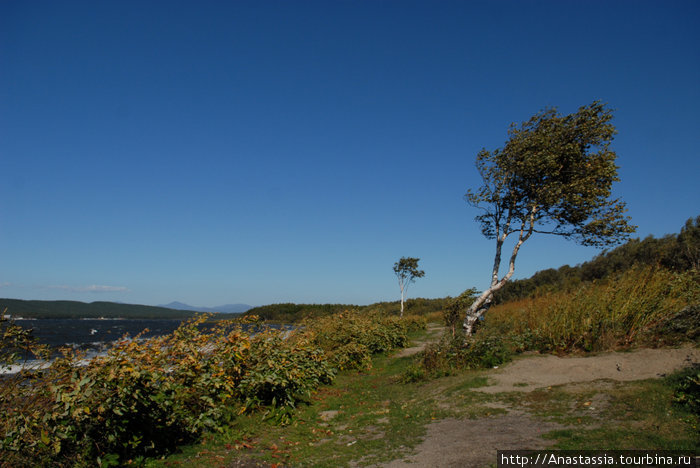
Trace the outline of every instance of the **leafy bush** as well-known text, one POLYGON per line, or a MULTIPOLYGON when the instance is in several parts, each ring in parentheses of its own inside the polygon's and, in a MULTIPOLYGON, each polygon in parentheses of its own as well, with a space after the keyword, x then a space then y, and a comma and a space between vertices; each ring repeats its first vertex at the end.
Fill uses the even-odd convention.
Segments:
POLYGON ((476 298, 477 290, 474 288, 470 288, 461 293, 458 297, 450 300, 443 310, 443 319, 446 326, 450 328, 452 335, 455 336, 457 332, 461 327, 466 311, 472 304, 476 298))
POLYGON ((328 352, 333 363, 338 370, 369 370, 372 366, 371 354, 368 348, 363 344, 354 342, 350 342, 328 352))
MULTIPOLYGON (((337 304, 296 304, 290 303, 272 304, 253 308, 246 312, 245 316, 258 316, 267 321, 278 323, 299 323, 306 320, 343 314, 350 309, 361 313, 383 317, 383 316, 400 315, 400 301, 376 303, 364 306, 337 304)), ((414 298, 405 300, 405 315, 426 316, 440 312, 449 299, 440 298, 434 299, 414 298)))
POLYGON ((47 347, 40 345, 32 334, 31 330, 23 328, 18 325, 12 320, 5 317, 8 309, 4 309, 0 317, 0 371, 7 370, 28 358, 43 359, 48 358, 49 351, 47 347))
MULTIPOLYGON (((454 335, 446 335, 438 342, 427 346, 421 357, 421 366, 426 374, 436 377, 448 375, 455 369, 471 369, 488 368, 500 365, 507 362, 511 359, 512 353, 505 340, 495 335, 482 333, 466 339, 461 332, 454 335)), ((415 370, 411 370, 413 374, 418 374, 415 370)), ((406 379, 411 378, 407 374, 406 379)))
POLYGON ((363 314, 357 311, 346 311, 341 314, 320 318, 306 324, 305 329, 313 342, 328 352, 336 365, 341 369, 358 369, 367 368, 372 365, 369 356, 405 346, 408 342, 408 329, 425 328, 425 321, 420 318, 412 318, 402 319, 394 316, 384 317, 373 314, 363 314))
MULTIPOLYGON (((266 329, 252 335, 236 324, 226 323, 202 331, 207 315, 184 323, 172 334, 149 339, 123 339, 105 355, 86 362, 84 356, 68 349, 46 369, 21 372, 0 381, 0 458, 7 466, 109 466, 164 453, 183 443, 193 441, 204 432, 222 430, 237 414, 264 406, 268 416, 280 422, 290 421, 292 407, 309 399, 311 392, 321 385, 331 383, 338 369, 369 368, 371 354, 385 352, 407 344, 407 330, 425 327, 425 319, 369 316, 350 311, 325 317, 294 331, 266 329)), ((19 351, 40 351, 30 333, 10 323, 1 322, 3 334, 0 365, 9 365, 19 358, 19 351)))
POLYGON ((686 408, 695 415, 700 416, 700 365, 696 363, 693 366, 683 369, 670 377, 671 383, 674 388, 674 402, 686 408))
POLYGON ((427 325, 427 317, 411 315, 403 318, 375 313, 369 313, 358 310, 347 310, 340 314, 315 319, 305 323, 303 328, 312 342, 324 349, 328 357, 338 370, 366 370, 372 367, 371 355, 381 353, 404 347, 408 342, 408 332, 425 329, 427 325))
POLYGON ((203 333, 200 328, 206 317, 186 322, 172 334, 146 340, 124 340, 103 356, 81 366, 81 356, 69 351, 44 371, 16 375, 2 382, 2 389, 12 388, 14 393, 4 393, 0 406, 0 427, 3 437, 0 441, 0 457, 12 466, 93 466, 96 462, 103 466, 142 456, 157 455, 196 438, 204 431, 219 430, 239 412, 261 404, 293 406, 319 385, 330 382, 335 374, 321 349, 293 335, 286 339, 282 336, 286 332, 269 330, 252 337, 239 327, 221 326, 203 333))
POLYGON ((284 406, 294 407, 297 402, 309 398, 311 391, 321 385, 330 383, 336 374, 322 350, 313 344, 305 337, 291 337, 285 340, 278 331, 269 330, 255 336, 251 341, 250 358, 246 363, 245 375, 240 382, 239 390, 247 408, 263 405, 284 406))

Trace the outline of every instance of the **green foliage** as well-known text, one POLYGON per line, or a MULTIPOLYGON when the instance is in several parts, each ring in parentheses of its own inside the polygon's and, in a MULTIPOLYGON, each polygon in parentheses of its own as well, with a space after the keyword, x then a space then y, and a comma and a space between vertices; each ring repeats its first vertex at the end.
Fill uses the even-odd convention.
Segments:
POLYGON ((415 281, 415 278, 422 278, 426 273, 422 270, 418 270, 418 266, 419 258, 407 257, 402 257, 399 261, 394 264, 393 270, 398 279, 401 284, 407 284, 415 281))
POLYGON ((404 310, 405 293, 409 285, 414 282, 416 278, 424 277, 425 273, 423 270, 418 270, 418 266, 419 258, 407 257, 403 257, 393 265, 393 270, 398 280, 401 293, 401 301, 400 316, 403 316, 404 310))
POLYGON ((309 318, 320 317, 342 313, 345 310, 354 308, 357 306, 338 304, 305 304, 279 303, 255 307, 247 311, 243 316, 257 316, 264 320, 279 323, 295 323, 309 318))
POLYGON ((124 340, 102 357, 81 366, 81 357, 68 350, 45 371, 19 374, 2 381, 0 428, 4 436, 0 441, 0 456, 14 465, 50 466, 93 465, 98 458, 103 465, 109 460, 122 461, 140 456, 152 456, 166 452, 183 443, 194 440, 205 431, 218 431, 240 412, 255 406, 267 404, 279 407, 291 407, 307 398, 312 390, 332 380, 334 372, 322 350, 305 339, 296 336, 282 337, 285 332, 269 330, 252 337, 239 327, 222 323, 205 333, 198 327, 207 319, 203 317, 185 323, 172 334, 146 340, 124 340))
POLYGON ((321 385, 331 383, 335 375, 335 371, 327 360, 324 352, 306 337, 293 336, 286 339, 277 331, 269 330, 254 337, 251 341, 250 358, 245 365, 245 375, 240 382, 239 391, 245 399, 246 408, 252 408, 261 405, 283 406, 294 407, 296 402, 307 400, 313 390, 321 385))
POLYGON ((0 371, 7 370, 29 357, 37 359, 43 359, 47 358, 49 351, 47 347, 40 345, 32 334, 31 330, 22 327, 16 324, 15 320, 5 318, 7 310, 6 308, 1 316, 0 314, 0 371))
MULTIPOLYGON (((451 374, 455 369, 469 369, 490 368, 510 361, 512 353, 505 340, 495 334, 481 333, 466 339, 461 331, 453 336, 445 335, 439 342, 428 345, 421 358, 421 366, 426 374, 435 377, 451 374)), ((422 374, 414 369, 412 373, 416 375, 422 374)), ((406 375, 406 380, 411 380, 412 376, 406 375)))
POLYGON ((512 125, 508 131, 509 139, 503 148, 492 151, 482 150, 477 156, 476 164, 484 183, 478 190, 467 192, 466 199, 471 205, 483 209, 484 213, 476 217, 486 238, 498 239, 518 231, 522 240, 535 231, 560 235, 573 239, 584 245, 611 245, 627 237, 636 228, 628 223, 623 202, 610 198, 612 183, 619 180, 615 163, 616 155, 609 147, 616 130, 611 123, 612 111, 597 101, 587 106, 580 107, 575 114, 560 115, 555 108, 543 110, 519 126, 512 125))
POLYGON ((415 330, 424 329, 427 323, 423 317, 411 317, 401 318, 394 316, 385 316, 374 313, 367 313, 356 310, 349 310, 337 315, 322 317, 305 323, 303 327, 313 343, 323 348, 338 370, 355 369, 371 369, 371 355, 388 352, 394 349, 404 347, 408 342, 408 333, 415 330))
POLYGON ((305 325, 312 337, 313 342, 327 351, 334 361, 345 368, 357 368, 366 367, 369 363, 367 356, 388 351, 405 346, 408 341, 409 322, 403 320, 396 317, 383 317, 375 315, 365 315, 356 310, 332 316, 325 317, 309 322, 305 325), (350 360, 351 355, 357 355, 357 361, 350 360))
POLYGON ((671 384, 674 388, 674 393, 673 398, 674 402, 684 407, 689 411, 697 416, 700 416, 700 364, 696 364, 680 371, 670 377, 671 384))
POLYGON ((443 310, 443 318, 446 326, 450 328, 453 337, 461 327, 461 326, 464 315, 475 299, 478 292, 475 288, 470 288, 461 293, 458 297, 450 300, 443 310))
MULTIPOLYGON (((381 302, 363 306, 336 304, 295 304, 291 303, 273 304, 252 308, 243 316, 257 316, 268 322, 281 323, 299 323, 305 320, 341 314, 347 310, 357 310, 364 313, 380 315, 400 315, 400 300, 390 302, 381 302)), ((428 299, 424 298, 413 298, 405 301, 405 313, 414 316, 419 315, 423 316, 441 312, 444 306, 448 302, 447 298, 428 299)))
MULTIPOLYGON (((291 422, 293 408, 306 401, 319 386, 331 383, 339 369, 368 369, 371 365, 371 354, 384 352, 406 345, 408 330, 425 327, 425 318, 381 317, 347 310, 341 314, 323 317, 293 331, 265 329, 251 336, 235 322, 221 322, 202 331, 206 315, 184 323, 172 334, 149 339, 122 340, 104 356, 85 362, 83 356, 68 349, 45 370, 16 374, 0 381, 0 458, 11 466, 108 466, 167 453, 179 445, 197 440, 203 433, 223 430, 237 415, 260 408, 269 420, 284 424, 291 422)), ((3 323, 7 343, 14 347, 23 343, 33 345, 30 332, 3 323)), ((13 361, 16 356, 2 348, 6 363, 13 361)))
MULTIPOLYGON (((423 317, 441 313, 445 306, 452 299, 448 298, 437 298, 433 299, 417 298, 407 299, 405 302, 405 312, 408 316, 407 318, 419 316, 423 317)), ((373 313, 380 315, 400 315, 400 301, 394 301, 392 302, 381 302, 357 308, 360 312, 373 313)))

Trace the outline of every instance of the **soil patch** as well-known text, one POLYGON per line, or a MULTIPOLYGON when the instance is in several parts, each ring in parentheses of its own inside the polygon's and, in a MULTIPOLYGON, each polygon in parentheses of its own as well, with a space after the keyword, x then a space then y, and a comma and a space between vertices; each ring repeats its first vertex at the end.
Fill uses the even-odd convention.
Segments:
POLYGON ((540 438, 541 434, 563 427, 555 423, 538 421, 524 414, 514 413, 508 415, 474 420, 466 419, 446 419, 430 424, 425 440, 416 447, 416 454, 381 466, 386 468, 419 467, 487 467, 495 465, 497 458, 497 450, 540 449, 550 447, 554 443, 540 438))
MULTIPOLYGON (((474 388, 470 390, 492 393, 507 392, 528 392, 539 388, 562 385, 575 391, 588 391, 592 382, 607 379, 614 381, 628 381, 662 377, 678 369, 700 361, 700 349, 690 346, 673 349, 643 349, 630 352, 614 352, 585 357, 527 356, 486 374, 494 385, 474 388)), ((444 419, 430 424, 423 442, 416 447, 413 454, 380 466, 387 468, 414 467, 486 467, 495 466, 497 459, 497 450, 542 449, 552 446, 554 441, 542 439, 542 435, 553 430, 566 427, 556 423, 533 418, 523 411, 514 409, 497 400, 484 406, 507 409, 509 413, 505 415, 475 419, 444 419)), ((596 395, 584 404, 587 410, 607 405, 606 395, 596 395)), ((595 384, 606 387, 605 382, 595 384)))
POLYGON ((493 393, 514 391, 527 392, 544 387, 581 382, 588 382, 603 379, 627 381, 662 377, 678 369, 700 361, 700 349, 687 346, 682 348, 668 349, 642 349, 629 352, 614 352, 585 357, 559 357, 550 355, 524 358, 517 360, 493 372, 489 372, 489 376, 495 383, 489 386, 473 389, 479 391, 493 393))

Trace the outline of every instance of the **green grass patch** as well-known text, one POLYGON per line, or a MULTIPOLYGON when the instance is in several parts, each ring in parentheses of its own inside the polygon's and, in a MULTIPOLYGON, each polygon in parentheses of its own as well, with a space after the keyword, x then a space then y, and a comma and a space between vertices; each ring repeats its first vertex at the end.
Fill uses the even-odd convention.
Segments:
MULTIPOLYGON (((555 449, 581 450, 594 449, 697 450, 700 446, 699 416, 677 402, 678 374, 666 378, 629 382, 610 382, 603 381, 541 389, 526 393, 512 392, 499 397, 513 407, 523 409, 537 418, 562 424, 564 428, 550 432, 544 437, 556 441, 555 449)), ((687 369, 679 374, 688 374, 687 369)))
POLYGON ((181 453, 160 461, 151 461, 148 466, 209 466, 214 461, 224 465, 240 458, 294 466, 343 467, 362 454, 362 464, 377 463, 399 457, 416 445, 424 434, 426 424, 435 419, 443 418, 452 413, 438 408, 425 383, 401 384, 397 378, 412 361, 408 358, 395 359, 385 356, 374 358, 372 369, 365 372, 346 372, 339 375, 332 387, 324 387, 314 394, 309 405, 298 407, 290 425, 280 425, 263 413, 256 413, 238 418, 228 431, 210 437, 205 443, 187 447, 181 453))

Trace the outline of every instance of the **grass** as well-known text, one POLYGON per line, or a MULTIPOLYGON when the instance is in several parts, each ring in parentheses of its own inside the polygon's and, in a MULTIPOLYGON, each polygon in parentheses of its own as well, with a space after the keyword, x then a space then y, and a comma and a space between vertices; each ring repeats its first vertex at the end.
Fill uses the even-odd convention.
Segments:
MULTIPOLYGON (((425 426, 432 420, 443 418, 454 413, 439 408, 434 397, 430 393, 431 383, 401 384, 400 377, 412 362, 411 357, 393 358, 385 355, 374 358, 372 369, 361 373, 353 372, 340 373, 332 387, 325 387, 313 395, 309 404, 298 407, 292 423, 285 426, 276 424, 270 414, 261 413, 240 416, 226 432, 210 436, 203 443, 183 448, 182 452, 162 460, 149 462, 147 466, 225 466, 240 458, 275 465, 333 467, 344 466, 358 457, 358 453, 363 454, 362 463, 377 463, 401 456, 417 444, 425 432, 425 426)), ((419 339, 426 334, 422 331, 413 334, 413 339, 419 339)))
POLYGON ((550 432, 544 437, 556 442, 554 448, 572 450, 604 449, 685 450, 696 450, 700 448, 699 416, 673 403, 674 386, 671 378, 624 382, 600 381, 583 384, 560 386, 540 389, 527 393, 510 393, 501 395, 502 400, 517 408, 523 409, 537 418, 561 424, 564 428, 550 432))
POLYGON ((700 433, 698 429, 698 417, 673 404, 673 389, 668 379, 658 379, 614 384, 608 391, 609 400, 595 417, 595 423, 588 427, 551 432, 548 436, 557 441, 557 448, 566 449, 581 449, 592 448, 694 450, 700 448, 700 433))
POLYGON ((688 307, 700 303, 700 285, 697 272, 675 273, 660 269, 646 268, 635 268, 600 283, 587 283, 572 291, 557 291, 499 305, 492 308, 487 315, 486 328, 500 336, 508 336, 516 348, 523 350, 535 350, 565 352, 576 351, 590 352, 624 348, 636 344, 662 345, 695 338, 700 326, 697 313, 691 313, 683 327, 677 330, 669 325, 682 323, 674 317, 688 307))

